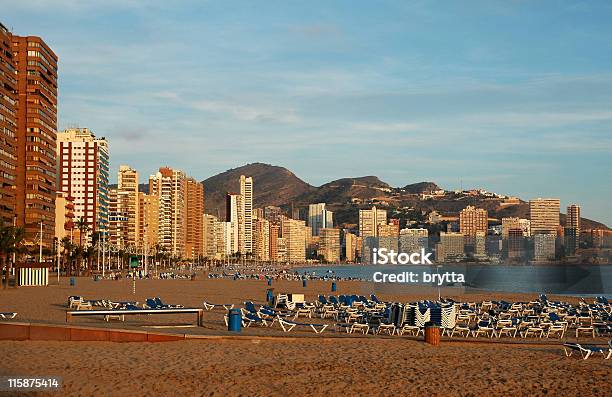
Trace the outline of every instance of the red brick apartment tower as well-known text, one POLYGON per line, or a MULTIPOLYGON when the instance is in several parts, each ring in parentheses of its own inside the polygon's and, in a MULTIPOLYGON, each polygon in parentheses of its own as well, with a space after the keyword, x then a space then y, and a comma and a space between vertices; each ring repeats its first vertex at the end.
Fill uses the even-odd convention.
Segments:
POLYGON ((16 155, 17 151, 16 130, 17 81, 16 80, 10 32, 0 22, 0 225, 12 225, 15 212, 15 190, 17 159, 16 155))
POLYGON ((12 35, 12 46, 16 71, 18 99, 17 104, 17 157, 16 204, 17 225, 26 227, 26 241, 36 244, 41 220, 43 224, 43 245, 50 249, 54 237, 56 181, 57 98, 57 57, 41 38, 34 36, 23 37, 12 35))

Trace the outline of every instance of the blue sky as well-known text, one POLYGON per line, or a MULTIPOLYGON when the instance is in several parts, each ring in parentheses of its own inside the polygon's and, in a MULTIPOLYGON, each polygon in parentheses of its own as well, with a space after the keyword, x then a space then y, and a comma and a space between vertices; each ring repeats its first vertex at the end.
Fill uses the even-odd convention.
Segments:
POLYGON ((340 177, 374 175, 395 186, 431 179, 447 189, 478 187, 523 198, 558 197, 564 206, 575 201, 583 206, 583 215, 612 224, 612 3, 608 1, 438 1, 307 1, 172 1, 0 0, 2 22, 17 34, 42 36, 60 57, 59 127, 86 126, 110 140, 113 173, 124 162, 139 169, 142 181, 161 164, 181 168, 200 179, 256 160, 286 167, 311 184, 318 185, 340 177))

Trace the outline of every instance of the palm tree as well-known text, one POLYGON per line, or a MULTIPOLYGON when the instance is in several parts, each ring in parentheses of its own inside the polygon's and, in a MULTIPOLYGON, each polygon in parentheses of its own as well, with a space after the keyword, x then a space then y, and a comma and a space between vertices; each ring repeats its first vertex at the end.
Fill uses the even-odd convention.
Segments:
POLYGON ((69 237, 65 237, 61 239, 61 244, 63 248, 63 261, 66 272, 67 275, 71 275, 71 265, 70 261, 72 254, 73 249, 74 251, 74 246, 71 241, 69 237))
POLYGON ((84 233, 88 231, 89 228, 87 222, 84 218, 79 218, 76 223, 76 227, 79 231, 79 246, 81 247, 83 246, 82 242, 83 236, 84 233))
MULTIPOLYGON (((76 223, 75 225, 76 227, 79 231, 79 245, 80 257, 81 261, 85 257, 85 253, 83 247, 83 236, 89 229, 87 221, 83 218, 79 218, 76 223)), ((79 271, 82 264, 82 262, 79 267, 79 271)))
POLYGON ((93 261, 95 257, 96 248, 92 244, 85 249, 84 250, 84 257, 86 261, 86 265, 87 275, 91 275, 92 270, 93 266, 93 261))
MULTIPOLYGON (((93 261, 97 254, 99 258, 99 250, 102 238, 102 231, 96 231, 92 236, 91 245, 88 249, 87 253, 88 261, 88 269, 90 275, 93 268, 93 261)), ((99 262, 98 265, 99 268, 99 262)))
MULTIPOLYGON (((10 248, 11 236, 10 228, 5 226, 0 222, 0 274, 4 275, 6 259, 8 252, 10 248)), ((6 276, 6 283, 8 286, 8 280, 9 274, 7 271, 6 276)), ((4 288, 6 288, 6 285, 4 285, 4 280, 1 280, 4 288)))
MULTIPOLYGON (((8 256, 13 253, 17 254, 22 251, 22 243, 25 237, 25 231, 23 227, 8 226, 10 227, 0 226, 0 259, 2 264, 1 269, 4 270, 6 261, 8 256)), ((6 281, 4 288, 8 287, 10 283, 10 276, 12 269, 12 261, 9 260, 9 263, 6 274, 6 281)), ((15 286, 16 288, 17 281, 15 277, 15 286)))

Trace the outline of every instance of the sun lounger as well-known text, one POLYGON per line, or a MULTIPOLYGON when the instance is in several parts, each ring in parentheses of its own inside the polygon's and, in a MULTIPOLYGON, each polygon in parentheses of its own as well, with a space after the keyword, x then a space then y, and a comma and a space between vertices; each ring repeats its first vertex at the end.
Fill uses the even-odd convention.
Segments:
POLYGON ((254 323, 255 324, 264 326, 268 326, 268 324, 265 319, 263 319, 250 312, 247 312, 243 314, 242 320, 245 327, 249 327, 250 325, 254 323))
POLYGON ((382 323, 380 324, 373 329, 375 329, 375 333, 378 334, 386 333, 390 335, 394 335, 396 328, 394 324, 386 324, 382 323))
POLYGON ((477 337, 482 334, 491 338, 495 335, 495 331, 490 322, 488 321, 480 320, 482 321, 479 321, 476 327, 472 329, 472 335, 473 337, 477 337))
POLYGON ((496 323, 496 328, 495 332, 498 338, 502 336, 506 336, 515 338, 518 331, 518 329, 512 320, 508 319, 500 320, 496 323))
POLYGON ((592 335, 593 338, 595 338, 595 328, 592 326, 580 326, 576 328, 576 338, 578 338, 580 334, 588 334, 592 335))
POLYGON ((562 339, 565 333, 566 329, 565 325, 557 324, 559 325, 555 324, 551 326, 550 326, 547 331, 546 337, 549 338, 553 335, 558 335, 559 338, 562 339))
POLYGON ((573 352, 579 352, 583 360, 587 360, 593 353, 601 353, 604 359, 609 359, 612 355, 612 346, 609 342, 609 348, 602 347, 589 345, 583 345, 575 343, 565 343, 563 346, 566 356, 571 356, 573 352))
POLYGON ((92 310, 93 308, 91 302, 87 301, 81 301, 76 304, 76 310, 80 311, 81 310, 92 310))
POLYGON ((296 310, 293 318, 294 320, 300 317, 306 317, 311 318, 312 316, 312 311, 311 309, 301 308, 296 310))
POLYGON ((70 296, 68 299, 68 307, 72 309, 77 307, 79 303, 83 302, 83 298, 80 296, 70 296))
POLYGON ((234 304, 216 304, 205 301, 203 301, 203 307, 208 311, 210 311, 216 308, 223 308, 224 310, 228 310, 234 307, 234 304))
POLYGON ((459 335, 467 338, 470 334, 471 331, 467 322, 463 323, 464 322, 459 322, 455 324, 455 326, 451 329, 447 329, 447 334, 451 333, 450 334, 450 337, 454 337, 455 333, 459 334, 459 335))
POLYGON ((316 334, 322 333, 330 324, 322 324, 300 323, 291 321, 280 318, 279 317, 278 321, 280 325, 284 332, 289 332, 297 326, 308 327, 312 329, 316 334))
POLYGON ((184 308, 184 306, 182 305, 175 305, 167 304, 163 303, 161 299, 159 297, 155 297, 154 299, 158 306, 158 307, 165 308, 184 308))
POLYGON ((320 314, 322 319, 329 318, 333 318, 337 319, 339 314, 339 311, 332 306, 330 307, 324 307, 320 314))
POLYGON ((16 317, 18 313, 14 312, 1 312, 0 314, 0 318, 5 319, 12 319, 16 317))
POLYGON ((413 336, 417 336, 421 332, 421 328, 417 326, 413 326, 408 324, 404 324, 401 328, 397 329, 397 331, 398 335, 402 336, 405 334, 409 334, 413 336))
POLYGON ((538 326, 531 326, 525 329, 520 335, 524 338, 531 336, 542 338, 544 336, 544 332, 545 332, 543 328, 538 326))
POLYGON ((351 334, 358 331, 364 334, 367 334, 369 331, 370 327, 368 324, 354 323, 352 325, 347 332, 351 334))

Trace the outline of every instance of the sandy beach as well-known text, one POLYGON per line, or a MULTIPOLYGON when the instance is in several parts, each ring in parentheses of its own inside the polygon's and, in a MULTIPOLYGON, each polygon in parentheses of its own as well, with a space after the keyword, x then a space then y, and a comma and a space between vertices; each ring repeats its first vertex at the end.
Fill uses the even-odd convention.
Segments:
MULTIPOLYGON (((131 395, 326 395, 331 393, 381 395, 565 395, 612 396, 609 386, 612 382, 612 362, 596 356, 586 361, 565 357, 559 340, 469 339, 443 339, 441 346, 433 347, 415 338, 357 335, 329 332, 319 335, 304 331, 285 334, 278 328, 254 327, 243 329, 244 339, 204 339, 159 343, 0 341, 0 375, 59 376, 65 380, 61 395, 131 395)), ((135 295, 132 280, 113 281, 78 278, 75 287, 70 287, 66 278, 60 285, 0 290, 0 310, 19 312, 17 320, 27 322, 65 324, 66 303, 68 295, 81 295, 89 299, 135 300, 143 303, 147 297, 160 296, 165 302, 200 308, 202 301, 241 304, 246 300, 263 303, 268 286, 265 280, 198 279, 194 280, 137 280, 135 295)), ((224 336, 229 335, 224 323, 222 310, 205 313, 204 327, 193 327, 193 316, 182 315, 169 317, 141 316, 108 323, 98 318, 78 318, 76 325, 224 336)), ((358 281, 339 281, 337 294, 377 294, 380 299, 400 301, 436 298, 438 290, 429 288, 390 288, 358 281)), ((276 292, 304 293, 307 300, 315 300, 318 294, 330 294, 330 282, 310 280, 305 289, 299 281, 275 280, 272 287, 276 292)), ((477 301, 485 299, 532 300, 535 295, 489 293, 467 294, 450 289, 442 291, 444 296, 463 301, 477 301)))

